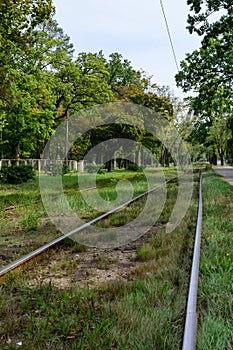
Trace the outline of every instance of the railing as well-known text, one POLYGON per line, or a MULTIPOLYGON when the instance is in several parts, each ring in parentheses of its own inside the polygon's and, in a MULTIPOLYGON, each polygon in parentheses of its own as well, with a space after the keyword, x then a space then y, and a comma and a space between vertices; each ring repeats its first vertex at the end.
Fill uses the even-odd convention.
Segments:
MULTIPOLYGON (((46 159, 1 159, 0 162, 0 171, 3 166, 20 165, 31 165, 34 169, 38 171, 38 172, 45 171, 48 166, 50 165, 51 161, 52 160, 46 159)), ((83 172, 84 170, 84 161, 68 160, 67 162, 70 169, 70 170, 83 172)), ((64 160, 57 160, 58 165, 60 163, 64 163, 64 160)), ((52 162, 53 162, 54 165, 54 159, 52 162)))

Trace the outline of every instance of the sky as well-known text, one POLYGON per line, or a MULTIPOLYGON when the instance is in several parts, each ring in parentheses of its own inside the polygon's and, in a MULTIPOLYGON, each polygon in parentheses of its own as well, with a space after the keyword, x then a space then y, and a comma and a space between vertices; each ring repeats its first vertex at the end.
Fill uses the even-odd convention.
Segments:
MULTIPOLYGON (((181 98, 185 96, 181 89, 177 89, 174 77, 177 71, 161 7, 160 0, 87 0, 83 1, 73 0, 53 0, 56 11, 55 18, 74 44, 76 55, 80 52, 98 52, 102 50, 106 58, 110 53, 117 52, 130 61, 132 65, 135 69, 141 69, 146 72, 149 76, 153 76, 152 82, 161 86, 168 85, 175 95, 181 98)), ((178 62, 184 59, 186 53, 190 53, 200 46, 200 39, 196 34, 190 35, 186 28, 187 24, 187 17, 189 10, 186 0, 162 0, 173 43, 178 62)))

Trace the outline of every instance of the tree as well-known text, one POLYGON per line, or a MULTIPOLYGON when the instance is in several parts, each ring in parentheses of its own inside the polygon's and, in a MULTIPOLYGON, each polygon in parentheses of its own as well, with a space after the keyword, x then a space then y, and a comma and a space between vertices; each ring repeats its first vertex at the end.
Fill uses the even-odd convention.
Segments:
POLYGON ((36 151, 39 146, 39 143, 43 143, 49 136, 52 131, 52 127, 54 123, 55 109, 54 102, 51 96, 51 91, 48 86, 47 78, 42 72, 35 75, 30 75, 23 72, 11 71, 11 80, 14 75, 14 83, 12 80, 10 84, 11 100, 11 104, 7 103, 7 124, 4 129, 4 139, 9 141, 7 149, 10 156, 14 158, 23 157, 27 157, 36 151))
POLYGON ((75 61, 73 61, 65 65, 55 74, 54 87, 54 93, 56 97, 56 107, 60 110, 58 120, 63 119, 67 114, 69 110, 72 113, 86 107, 111 101, 113 97, 113 95, 108 83, 109 73, 103 62, 102 58, 100 58, 98 54, 86 53, 80 53, 75 61))
POLYGON ((63 65, 72 60, 73 47, 70 43, 68 38, 54 20, 51 18, 39 24, 30 32, 30 38, 34 40, 29 43, 26 51, 21 48, 16 48, 15 53, 12 57, 12 62, 7 68, 7 75, 5 79, 5 93, 2 97, 2 102, 0 105, 0 111, 8 117, 6 118, 7 124, 4 128, 4 139, 7 143, 4 147, 4 154, 14 158, 34 156, 38 158, 44 146, 44 142, 48 139, 53 130, 55 124, 54 120, 57 113, 53 91, 54 72, 58 70, 63 65))
POLYGON ((10 0, 2 0, 0 3, 0 78, 1 82, 0 91, 0 95, 6 97, 9 90, 6 79, 8 73, 9 67, 14 68, 14 59, 23 52, 26 53, 33 43, 35 39, 33 33, 34 28, 47 19, 49 19, 54 10, 52 6, 52 0, 26 0, 28 1, 20 0, 16 1, 10 0))
POLYGON ((131 85, 137 85, 141 83, 141 76, 140 72, 135 70, 132 66, 130 60, 124 59, 122 55, 118 53, 113 53, 109 55, 109 59, 105 60, 105 64, 108 71, 109 75, 108 83, 118 99, 122 99, 124 95, 124 87, 131 85))
POLYGON ((210 128, 208 135, 207 140, 211 142, 216 149, 216 151, 220 158, 222 167, 224 164, 224 157, 226 154, 227 144, 230 137, 229 129, 227 127, 227 122, 225 118, 223 117, 216 117, 213 122, 212 126, 210 128))
POLYGON ((200 89, 204 89, 202 93, 208 93, 208 87, 213 87, 209 93, 211 97, 213 89, 222 86, 232 90, 233 75, 232 68, 233 50, 232 46, 233 34, 233 6, 231 0, 207 0, 203 1, 199 0, 187 0, 194 14, 188 14, 188 29, 190 33, 194 32, 203 37, 200 49, 186 55, 186 59, 181 62, 181 71, 176 77, 178 85, 182 87, 184 91, 188 91, 193 90, 199 93, 200 89), (221 12, 220 18, 212 22, 212 15, 217 13, 221 12))
POLYGON ((231 0, 204 0, 188 0, 187 2, 190 6, 192 12, 188 17, 188 28, 190 33, 194 32, 203 37, 200 49, 186 55, 186 59, 181 62, 181 70, 176 76, 177 85, 182 87, 185 92, 194 91, 197 95, 191 99, 191 105, 194 111, 195 115, 203 119, 208 120, 208 128, 215 124, 216 110, 224 110, 223 118, 229 120, 232 118, 233 103, 233 74, 232 70, 233 54, 233 6, 231 0), (219 18, 213 22, 212 15, 219 14, 219 18))

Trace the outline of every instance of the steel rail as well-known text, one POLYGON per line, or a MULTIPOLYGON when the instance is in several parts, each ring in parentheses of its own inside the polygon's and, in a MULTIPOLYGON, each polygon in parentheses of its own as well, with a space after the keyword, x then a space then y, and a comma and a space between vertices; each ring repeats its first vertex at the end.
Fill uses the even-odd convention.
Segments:
POLYGON ((182 350, 196 350, 197 326, 197 302, 198 280, 199 273, 200 251, 201 239, 202 217, 202 174, 200 175, 199 196, 198 217, 197 222, 195 240, 193 259, 192 266, 190 281, 188 299, 187 305, 185 326, 182 350))
POLYGON ((16 260, 11 263, 0 269, 0 279, 1 281, 5 274, 16 269, 25 264, 56 245, 61 242, 66 238, 68 238, 74 234, 79 232, 107 217, 113 214, 150 193, 170 182, 185 174, 183 174, 172 178, 159 185, 156 186, 139 195, 111 210, 84 224, 61 236, 46 244, 26 255, 16 260))

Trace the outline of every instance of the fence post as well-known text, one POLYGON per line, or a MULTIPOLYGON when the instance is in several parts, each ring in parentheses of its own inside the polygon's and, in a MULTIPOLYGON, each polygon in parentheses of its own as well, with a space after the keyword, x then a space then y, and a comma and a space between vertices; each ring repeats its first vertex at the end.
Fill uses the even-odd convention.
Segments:
POLYGON ((84 172, 84 160, 82 160, 78 162, 78 171, 83 172, 84 172))
POLYGON ((73 162, 73 170, 76 171, 78 170, 78 163, 75 159, 73 162))
POLYGON ((40 174, 41 170, 41 161, 42 160, 38 159, 38 171, 40 174))

